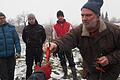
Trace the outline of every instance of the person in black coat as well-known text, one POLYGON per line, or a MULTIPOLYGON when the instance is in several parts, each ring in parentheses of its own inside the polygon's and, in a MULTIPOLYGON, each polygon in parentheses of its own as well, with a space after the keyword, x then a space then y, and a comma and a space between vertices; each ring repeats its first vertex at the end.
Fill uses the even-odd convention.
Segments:
POLYGON ((45 30, 42 25, 39 25, 34 15, 35 14, 29 14, 28 17, 28 25, 26 26, 25 27, 23 30, 22 38, 26 45, 26 63, 27 67, 26 74, 26 79, 28 79, 30 75, 31 75, 33 70, 32 69, 33 63, 35 59, 35 64, 39 63, 41 67, 41 63, 43 59, 43 53, 42 46, 44 42, 46 39, 46 35, 45 30))

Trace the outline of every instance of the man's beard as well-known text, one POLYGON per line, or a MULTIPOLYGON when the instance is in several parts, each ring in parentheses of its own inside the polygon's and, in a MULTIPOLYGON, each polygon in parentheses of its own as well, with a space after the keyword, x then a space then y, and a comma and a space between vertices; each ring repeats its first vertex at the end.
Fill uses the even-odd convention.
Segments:
POLYGON ((86 24, 87 23, 83 23, 84 26, 88 29, 92 29, 96 27, 97 25, 97 20, 95 19, 94 18, 91 22, 86 24))

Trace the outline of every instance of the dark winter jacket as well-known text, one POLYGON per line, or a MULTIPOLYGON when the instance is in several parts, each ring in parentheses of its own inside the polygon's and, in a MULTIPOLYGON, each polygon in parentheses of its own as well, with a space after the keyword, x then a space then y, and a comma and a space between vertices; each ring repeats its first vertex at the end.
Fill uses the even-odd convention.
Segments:
POLYGON ((0 25, 0 57, 6 57, 13 56, 15 53, 15 50, 17 54, 18 53, 20 53, 21 52, 20 41, 17 33, 15 29, 15 26, 8 24, 10 23, 6 23, 2 25, 0 25), (16 47, 16 50, 15 49, 16 47))
POLYGON ((115 76, 114 77, 118 76, 119 73, 120 75, 120 30, 116 27, 117 26, 106 22, 103 22, 101 19, 100 24, 99 32, 101 32, 97 35, 98 36, 94 38, 90 37, 89 33, 87 31, 83 25, 82 24, 74 29, 69 33, 62 38, 58 39, 59 40, 54 41, 58 46, 58 50, 65 50, 72 49, 76 47, 78 47, 80 50, 80 52, 83 58, 83 60, 85 64, 85 66, 89 72, 90 73, 95 72, 95 69, 96 59, 101 56, 102 53, 103 56, 107 56, 107 57, 109 60, 109 65, 108 65, 104 67, 106 71, 107 71, 110 76, 111 77, 115 76))
POLYGON ((45 30, 42 25, 39 25, 36 21, 36 24, 32 25, 28 24, 23 30, 23 35, 22 36, 23 40, 26 44, 27 47, 42 47, 43 44, 46 38, 45 30))

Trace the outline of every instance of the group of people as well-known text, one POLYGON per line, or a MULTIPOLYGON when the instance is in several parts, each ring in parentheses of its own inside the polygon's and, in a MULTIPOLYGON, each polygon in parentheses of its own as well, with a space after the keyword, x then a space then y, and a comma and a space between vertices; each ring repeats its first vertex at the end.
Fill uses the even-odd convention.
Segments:
MULTIPOLYGON (((20 40, 17 32, 15 28, 16 27, 12 25, 7 22, 6 21, 6 17, 4 13, 0 12, 0 79, 3 80, 14 80, 14 70, 15 72, 16 59, 20 57, 21 55, 21 49, 20 40)), ((42 46, 44 42, 46 39, 45 29, 44 29, 42 25, 39 25, 34 15, 33 14, 29 14, 28 17, 28 25, 24 27, 23 34, 22 33, 22 38, 26 45, 26 63, 27 67, 26 74, 26 80, 27 80, 32 73, 32 68, 34 60, 36 65, 38 61, 41 64, 43 57, 43 53, 42 46)))
MULTIPOLYGON (((83 59, 83 70, 85 70, 84 78, 86 78, 86 80, 116 80, 118 77, 120 73, 120 30, 117 25, 112 24, 101 19, 100 14, 101 8, 103 4, 103 0, 89 0, 86 4, 85 3, 81 9, 82 23, 74 29, 71 24, 64 19, 64 15, 63 11, 59 10, 57 13, 57 17, 58 19, 56 24, 52 27, 53 29, 53 40, 50 44, 50 49, 51 51, 55 56, 57 53, 60 60, 60 63, 62 67, 64 74, 62 78, 67 79, 68 77, 66 60, 68 60, 69 66, 71 70, 72 74, 73 80, 79 80, 77 76, 77 74, 75 66, 74 58, 71 50, 77 47, 80 51, 80 53, 83 59)), ((19 58, 21 54, 21 50, 20 41, 18 34, 15 29, 15 26, 12 25, 7 22, 6 21, 6 17, 4 13, 0 12, 0 79, 3 80, 14 80, 14 73, 16 62, 16 58, 19 58)), ((30 77, 33 71, 32 67, 33 67, 35 60, 35 64, 39 63, 40 67, 41 66, 43 58, 43 51, 47 51, 46 50, 49 44, 46 42, 45 44, 46 36, 46 35, 44 27, 38 23, 34 14, 28 14, 27 18, 28 20, 28 25, 24 27, 22 35, 22 38, 26 45, 26 64, 27 68, 26 73, 26 80, 30 77)))

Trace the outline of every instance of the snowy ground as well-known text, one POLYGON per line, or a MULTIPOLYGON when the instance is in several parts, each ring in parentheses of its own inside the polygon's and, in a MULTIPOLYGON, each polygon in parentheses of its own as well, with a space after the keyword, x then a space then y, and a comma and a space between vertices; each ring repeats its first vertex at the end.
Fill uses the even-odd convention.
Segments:
MULTIPOLYGON (((22 57, 16 60, 16 64, 15 75, 15 80, 24 80, 26 72, 25 57, 25 44, 22 42, 21 41, 22 50, 21 54, 22 52, 22 57)), ((60 79, 63 75, 62 69, 60 64, 59 59, 60 58, 56 57, 51 56, 50 61, 52 63, 52 67, 53 69, 52 70, 51 79, 48 80, 62 80, 60 79)), ((77 63, 81 60, 80 55, 76 54, 77 52, 78 54, 78 50, 74 50, 74 56, 78 56, 76 57, 75 58, 75 62, 77 63)), ((81 65, 76 65, 76 67, 78 71, 77 71, 78 73, 80 69, 83 69, 79 66, 81 65)), ((71 71, 69 67, 68 68, 68 73, 71 77, 71 71)), ((80 78, 80 74, 76 74, 79 76, 80 78)), ((68 80, 70 80, 69 78, 68 80)))
MULTIPOLYGON (((22 57, 18 59, 17 59, 16 63, 15 76, 15 80, 25 80, 26 69, 25 60, 25 45, 21 40, 22 52, 22 57)), ((62 69, 60 65, 59 58, 51 57, 50 60, 52 64, 52 68, 54 68, 52 70, 51 79, 48 80, 63 80, 61 79, 60 79, 63 75, 62 69)), ((80 64, 81 58, 81 57, 78 53, 80 52, 76 49, 73 50, 74 58, 75 63, 76 61, 77 74, 79 78, 79 80, 83 80, 85 79, 81 79, 80 72, 81 68, 82 69, 80 64)), ((71 71, 68 67, 68 73, 71 77, 71 71)), ((67 80, 73 80, 71 78, 67 80)))

